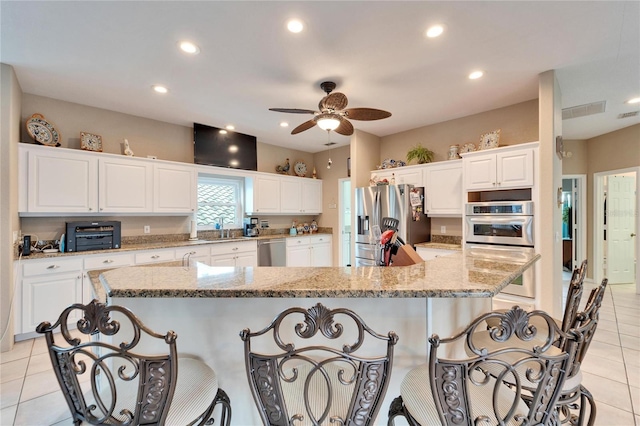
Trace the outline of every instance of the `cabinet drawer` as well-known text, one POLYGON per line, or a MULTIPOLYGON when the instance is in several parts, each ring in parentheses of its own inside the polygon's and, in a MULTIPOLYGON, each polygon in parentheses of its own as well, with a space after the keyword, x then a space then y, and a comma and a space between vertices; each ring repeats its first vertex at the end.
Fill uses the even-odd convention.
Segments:
POLYGON ((138 264, 154 263, 159 262, 171 261, 175 260, 175 253, 173 249, 169 250, 153 250, 155 251, 136 253, 135 256, 135 263, 138 264))
POLYGON ((184 256, 188 255, 192 258, 197 257, 204 257, 210 255, 210 246, 199 246, 195 247, 190 247, 177 248, 175 251, 175 256, 176 260, 182 260, 184 256))
POLYGON ((84 259, 84 270, 90 270, 128 266, 134 264, 134 255, 130 252, 125 254, 110 254, 90 256, 84 259))
POLYGON ((325 235, 314 235, 310 237, 310 241, 312 244, 329 243, 331 242, 332 238, 332 236, 328 234, 323 234, 325 235))
POLYGON ((83 267, 81 258, 67 259, 61 259, 52 259, 33 261, 25 261, 23 265, 23 276, 32 276, 55 273, 72 272, 76 272, 81 271, 83 267))
POLYGON ((294 247, 299 246, 308 245, 312 242, 311 241, 310 237, 295 237, 291 238, 287 238, 286 241, 286 246, 289 247, 294 247))
POLYGON ((225 254, 234 253, 244 252, 257 251, 257 245, 256 241, 229 241, 231 242, 217 243, 211 245, 211 255, 225 254))

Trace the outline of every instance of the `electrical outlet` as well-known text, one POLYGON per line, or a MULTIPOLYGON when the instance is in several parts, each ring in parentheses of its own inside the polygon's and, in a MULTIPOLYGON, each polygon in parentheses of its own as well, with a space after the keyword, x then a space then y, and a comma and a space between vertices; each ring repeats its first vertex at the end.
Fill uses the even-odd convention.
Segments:
POLYGON ((442 234, 446 234, 446 226, 442 225, 440 228, 440 233, 442 234))
POLYGON ((150 227, 149 225, 145 225, 144 228, 144 232, 145 234, 149 234, 150 232, 150 227))

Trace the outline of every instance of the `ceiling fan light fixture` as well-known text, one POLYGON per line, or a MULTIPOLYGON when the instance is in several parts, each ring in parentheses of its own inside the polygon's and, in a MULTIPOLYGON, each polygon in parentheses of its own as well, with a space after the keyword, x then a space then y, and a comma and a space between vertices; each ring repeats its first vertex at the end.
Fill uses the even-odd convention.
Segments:
POLYGON ((316 120, 316 124, 323 130, 329 131, 334 130, 339 127, 341 121, 333 114, 319 114, 316 120))

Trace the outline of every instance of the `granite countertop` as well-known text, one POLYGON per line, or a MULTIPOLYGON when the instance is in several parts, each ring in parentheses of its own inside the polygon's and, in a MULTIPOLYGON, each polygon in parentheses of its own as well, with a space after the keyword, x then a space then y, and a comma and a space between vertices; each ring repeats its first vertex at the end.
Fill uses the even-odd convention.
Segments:
POLYGON ((444 256, 409 266, 391 267, 212 267, 197 262, 188 267, 173 264, 160 266, 132 266, 100 272, 96 271, 89 273, 96 292, 113 297, 197 297, 303 297, 361 298, 452 297, 492 297, 540 258, 539 254, 528 254, 521 260, 491 260, 459 251, 449 256, 444 256))
POLYGON ((416 248, 420 247, 427 248, 439 249, 446 250, 459 251, 463 250, 461 244, 446 243, 434 242, 427 242, 425 243, 419 243, 415 244, 416 248))
POLYGON ((331 232, 320 232, 311 234, 299 234, 295 236, 291 236, 288 234, 278 234, 262 235, 255 237, 246 237, 242 236, 238 237, 189 240, 173 240, 149 242, 129 243, 123 243, 120 249, 97 250, 76 252, 54 252, 50 253, 38 252, 32 252, 28 257, 24 257, 23 260, 32 259, 38 259, 59 257, 85 255, 102 254, 114 254, 122 252, 155 249, 183 247, 225 243, 243 241, 260 240, 280 238, 288 238, 315 235, 331 235, 331 232))

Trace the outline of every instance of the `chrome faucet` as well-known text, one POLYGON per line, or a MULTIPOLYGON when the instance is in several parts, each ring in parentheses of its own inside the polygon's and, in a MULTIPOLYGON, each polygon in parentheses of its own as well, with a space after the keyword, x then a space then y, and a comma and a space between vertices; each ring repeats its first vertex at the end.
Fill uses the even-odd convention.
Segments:
MULTIPOLYGON (((218 218, 218 221, 220 225, 220 229, 221 233, 220 236, 221 238, 225 238, 224 231, 225 233, 224 226, 224 219, 222 216, 218 218)), ((227 238, 231 237, 230 236, 230 230, 227 230, 227 238)))

